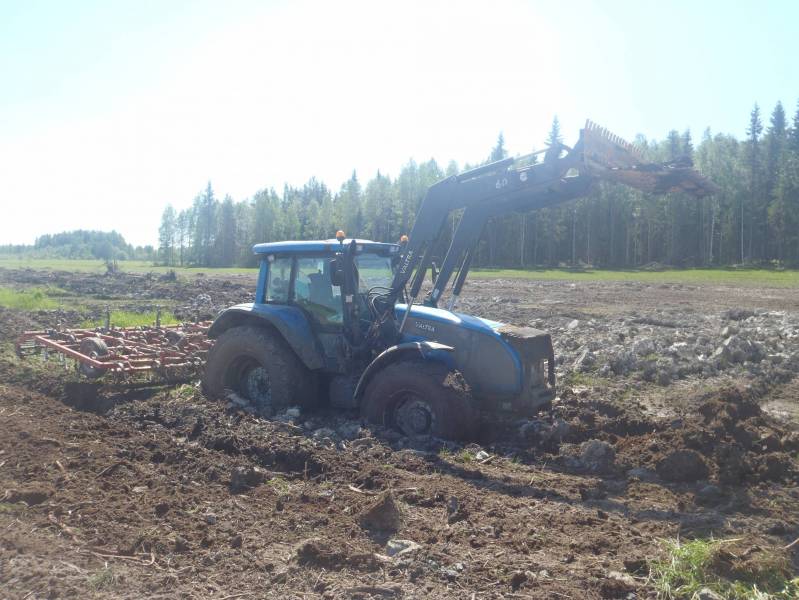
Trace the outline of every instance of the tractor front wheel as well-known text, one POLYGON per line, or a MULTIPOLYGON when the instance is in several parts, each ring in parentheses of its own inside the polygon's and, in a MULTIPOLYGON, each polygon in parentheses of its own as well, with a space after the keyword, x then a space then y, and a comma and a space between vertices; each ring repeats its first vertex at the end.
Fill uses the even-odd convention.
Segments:
POLYGON ((293 405, 308 405, 312 403, 315 391, 311 375, 284 341, 271 331, 262 327, 240 326, 229 329, 219 336, 209 353, 203 381, 206 392, 214 396, 224 397, 231 392, 246 400, 260 413, 269 413, 281 410, 293 405))
POLYGON ((449 369, 444 364, 430 361, 401 361, 388 366, 374 376, 367 386, 361 405, 362 414, 365 420, 371 423, 395 428, 412 438, 436 437, 453 440, 468 439, 474 435, 477 423, 477 415, 470 389, 460 373, 449 369))

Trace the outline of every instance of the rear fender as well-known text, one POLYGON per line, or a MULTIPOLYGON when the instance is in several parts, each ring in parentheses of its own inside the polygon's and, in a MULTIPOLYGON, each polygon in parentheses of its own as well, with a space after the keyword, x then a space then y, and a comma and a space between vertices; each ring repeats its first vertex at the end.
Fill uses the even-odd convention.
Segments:
POLYGON ((214 339, 230 328, 245 325, 265 326, 274 328, 282 337, 309 370, 321 369, 324 365, 324 359, 317 345, 317 341, 306 316, 301 309, 292 306, 248 303, 236 305, 225 310, 217 317, 208 332, 208 337, 214 339))
POLYGON ((431 341, 416 341, 402 343, 388 348, 373 360, 364 371, 359 380, 354 394, 355 400, 359 401, 370 381, 377 373, 389 365, 402 360, 411 360, 420 358, 424 360, 431 360, 441 362, 452 368, 454 364, 454 347, 431 341))

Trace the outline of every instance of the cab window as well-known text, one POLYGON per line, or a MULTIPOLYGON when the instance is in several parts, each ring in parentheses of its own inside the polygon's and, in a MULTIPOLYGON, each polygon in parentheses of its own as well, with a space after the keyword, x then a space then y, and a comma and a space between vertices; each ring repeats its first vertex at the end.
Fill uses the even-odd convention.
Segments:
POLYGON ((290 257, 280 257, 274 259, 269 265, 266 287, 266 302, 279 303, 288 303, 289 285, 291 276, 292 260, 290 257))
POLYGON ((393 275, 392 262, 390 257, 376 254, 367 253, 357 255, 355 261, 358 272, 359 292, 366 293, 375 288, 387 288, 391 286, 393 279, 393 275))
POLYGON ((297 258, 297 272, 294 289, 294 295, 295 303, 311 313, 320 324, 327 325, 340 325, 343 321, 343 309, 340 288, 332 285, 330 273, 330 258, 297 258))

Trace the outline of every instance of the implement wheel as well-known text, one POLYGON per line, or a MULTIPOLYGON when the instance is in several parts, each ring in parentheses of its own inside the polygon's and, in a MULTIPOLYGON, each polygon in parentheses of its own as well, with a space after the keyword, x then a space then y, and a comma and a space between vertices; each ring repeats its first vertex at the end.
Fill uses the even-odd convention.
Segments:
POLYGON ((361 405, 362 414, 365 420, 371 423, 395 428, 412 438, 436 437, 453 440, 469 439, 475 434, 477 423, 477 415, 470 389, 460 373, 449 369, 442 363, 431 361, 401 361, 390 365, 376 374, 367 386, 361 405))
POLYGON ((293 405, 308 405, 312 403, 315 391, 310 374, 293 352, 278 335, 263 327, 241 326, 229 329, 222 334, 209 352, 203 382, 206 392, 213 396, 223 397, 232 392, 247 400, 257 411, 267 413, 281 410, 293 405))
MULTIPOLYGON (((107 346, 101 338, 95 337, 82 338, 79 348, 80 352, 94 359, 100 359, 110 354, 107 346)), ((96 379, 105 375, 107 371, 81 362, 78 365, 78 371, 87 378, 92 379, 96 379)))

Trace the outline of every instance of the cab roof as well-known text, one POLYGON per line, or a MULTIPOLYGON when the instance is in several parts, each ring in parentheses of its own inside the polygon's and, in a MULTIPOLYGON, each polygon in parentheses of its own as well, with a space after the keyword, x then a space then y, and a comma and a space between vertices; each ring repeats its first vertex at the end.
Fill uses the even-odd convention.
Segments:
MULTIPOLYGON (((255 244, 252 251, 256 254, 277 254, 294 253, 298 254, 309 253, 333 253, 339 250, 341 245, 337 239, 330 239, 326 240, 296 241, 287 241, 255 244)), ((361 239, 354 239, 360 252, 395 253, 399 251, 399 244, 384 243, 361 239)), ((343 245, 350 244, 353 240, 348 238, 344 240, 343 245)))

